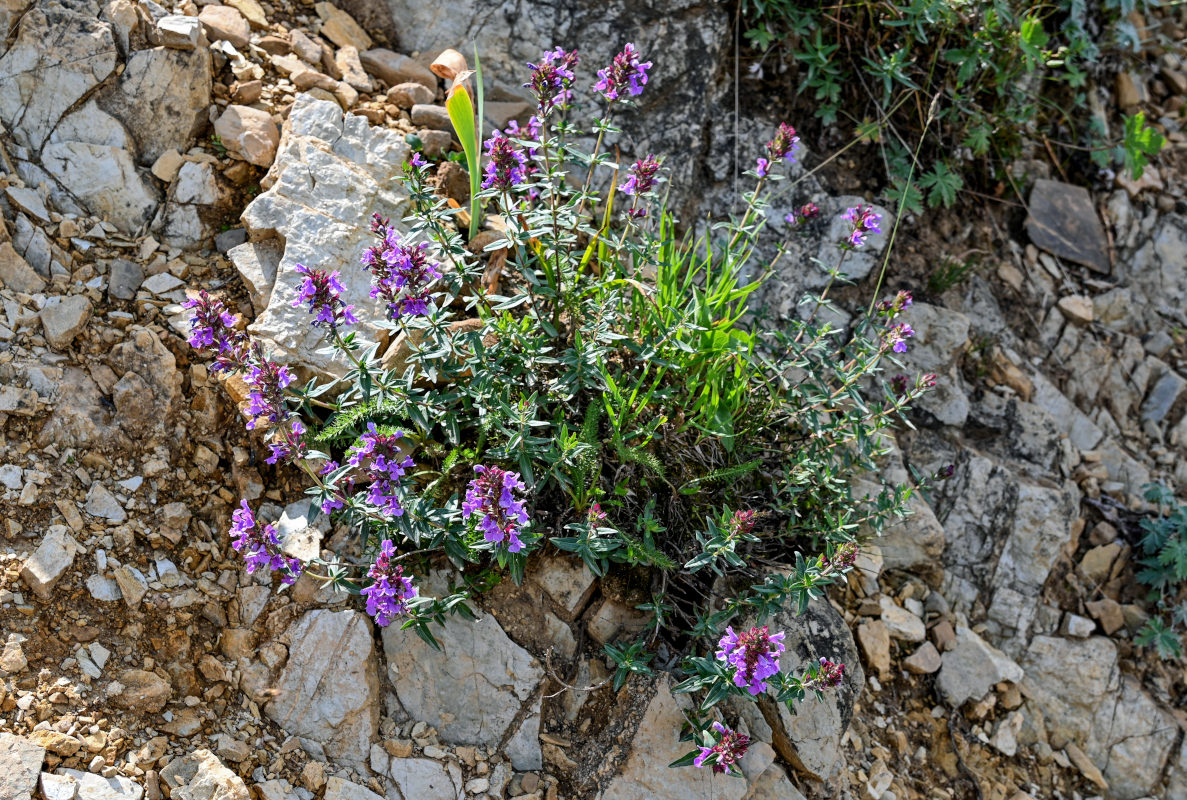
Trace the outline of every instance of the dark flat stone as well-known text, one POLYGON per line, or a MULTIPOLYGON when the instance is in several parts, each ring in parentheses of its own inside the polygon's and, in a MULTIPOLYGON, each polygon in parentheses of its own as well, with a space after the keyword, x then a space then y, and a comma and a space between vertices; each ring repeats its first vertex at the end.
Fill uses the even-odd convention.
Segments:
POLYGON ((1102 274, 1109 274, 1111 270, 1106 236, 1088 191, 1082 187, 1050 180, 1037 180, 1032 191, 1026 227, 1032 242, 1038 247, 1054 255, 1082 265, 1102 274))

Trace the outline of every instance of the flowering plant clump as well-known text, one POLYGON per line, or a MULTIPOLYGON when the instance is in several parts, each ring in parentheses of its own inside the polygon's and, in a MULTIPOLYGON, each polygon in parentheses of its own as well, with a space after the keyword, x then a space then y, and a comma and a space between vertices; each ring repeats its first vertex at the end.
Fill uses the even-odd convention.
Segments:
MULTIPOLYGON (((301 563, 244 501, 231 520, 232 545, 253 569, 276 571, 283 582, 320 581, 357 596, 379 626, 399 624, 436 646, 433 629, 452 615, 470 616, 473 596, 506 576, 520 583, 533 552, 574 558, 597 577, 650 581, 649 621, 641 634, 613 639, 603 650, 615 663, 614 686, 652 671, 656 653, 677 654, 683 678, 674 690, 694 696, 686 737, 696 748, 677 763, 734 771, 749 742, 721 717, 720 701, 795 703, 843 684, 848 673, 831 655, 802 664, 770 619, 785 610, 799 611, 852 570, 862 543, 903 510, 918 485, 888 485, 868 500, 853 495, 849 482, 859 475, 877 475, 889 431, 936 379, 931 375, 880 375, 911 343, 910 292, 897 292, 840 330, 816 319, 829 291, 808 299, 813 313, 771 325, 760 311, 757 292, 770 276, 753 263, 768 218, 787 218, 791 230, 827 213, 804 197, 787 196, 777 214, 766 213, 790 163, 804 157, 795 128, 783 123, 752 149, 760 158, 740 217, 686 236, 658 189, 665 162, 654 154, 620 162, 601 146, 647 85, 650 62, 629 44, 592 81, 579 78, 576 52, 555 48, 530 65, 526 85, 536 102, 532 119, 491 134, 480 162, 476 120, 460 126, 475 189, 470 217, 437 194, 431 160, 411 151, 402 166, 409 213, 399 221, 373 215, 371 244, 358 256, 370 278, 369 297, 350 297, 338 272, 297 265, 298 285, 287 301, 308 311, 334 366, 317 371, 283 360, 250 335, 218 298, 202 290, 190 301, 192 347, 211 358, 213 372, 247 385, 242 411, 272 466, 305 480, 311 515, 328 514, 341 550, 301 563), (464 574, 442 598, 418 591, 416 576, 448 566, 464 574), (571 116, 581 91, 604 100, 603 115, 585 132, 571 116), (578 147, 585 133, 597 133, 591 153, 578 147)), ((831 282, 844 281, 843 258, 879 229, 879 214, 862 205, 845 211, 841 262, 830 270, 831 282)))

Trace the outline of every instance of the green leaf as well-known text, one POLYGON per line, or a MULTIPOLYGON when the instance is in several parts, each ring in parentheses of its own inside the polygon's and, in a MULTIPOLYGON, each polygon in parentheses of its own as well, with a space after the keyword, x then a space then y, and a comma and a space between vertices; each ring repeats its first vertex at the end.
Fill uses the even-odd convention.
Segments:
MULTIPOLYGON (((475 120, 475 110, 469 93, 463 84, 455 84, 450 91, 446 101, 446 108, 458 139, 465 153, 471 183, 472 197, 476 198, 480 164, 479 153, 479 136, 475 120)), ((472 204, 470 237, 478 232, 478 214, 474 213, 477 204, 472 204)))
POLYGON ((929 206, 934 208, 942 204, 948 209, 955 204, 958 191, 963 187, 963 179, 959 173, 952 172, 944 162, 937 162, 929 172, 920 177, 919 186, 930 190, 927 197, 929 206))
POLYGON ((1140 111, 1134 115, 1124 117, 1124 129, 1125 133, 1123 146, 1125 168, 1130 171, 1132 179, 1137 180, 1142 176, 1145 167, 1148 163, 1148 157, 1157 155, 1165 142, 1164 137, 1146 124, 1144 112, 1140 111))

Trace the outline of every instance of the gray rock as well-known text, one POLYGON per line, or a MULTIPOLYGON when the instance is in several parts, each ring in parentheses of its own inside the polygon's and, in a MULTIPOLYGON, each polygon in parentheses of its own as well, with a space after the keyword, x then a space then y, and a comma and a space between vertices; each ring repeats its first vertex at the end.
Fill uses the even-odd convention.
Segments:
POLYGON ((958 426, 963 425, 969 413, 969 401, 957 365, 969 340, 970 323, 968 317, 960 313, 924 303, 916 303, 900 316, 900 320, 911 325, 915 332, 914 337, 908 340, 908 351, 900 357, 909 377, 923 373, 933 373, 938 377, 935 389, 924 394, 914 405, 930 414, 945 425, 958 426))
POLYGON ((203 37, 202 23, 196 18, 182 15, 168 15, 158 20, 156 26, 159 39, 163 46, 183 50, 192 50, 196 48, 203 37))
POLYGON ((1049 732, 1057 737, 1086 743, 1093 728, 1093 720, 1098 711, 1106 706, 1108 698, 1117 692, 1119 683, 1116 646, 1107 638, 1099 637, 1077 640, 1037 635, 1032 641, 1022 661, 1026 677, 1022 685, 1043 711, 1049 732))
POLYGON ((123 596, 117 580, 98 574, 89 577, 86 581, 88 591, 94 599, 103 602, 118 602, 123 596))
POLYGON ((1092 735, 1083 748, 1094 762, 1100 765, 1113 795, 1120 800, 1128 800, 1157 795, 1165 766, 1179 734, 1175 719, 1145 693, 1134 679, 1126 676, 1122 681, 1120 696, 1108 698, 1103 709, 1098 709, 1092 735))
POLYGON ((21 16, 14 41, 0 60, 0 118, 17 144, 38 152, 63 114, 110 75, 115 67, 118 53, 110 26, 88 15, 60 5, 38 4, 21 16))
POLYGON ((431 104, 417 104, 411 108, 411 120, 414 125, 435 130, 446 131, 452 131, 452 123, 445 107, 431 104))
POLYGON ((75 782, 76 800, 141 800, 145 790, 131 779, 118 775, 108 778, 92 773, 71 769, 60 769, 57 774, 75 782))
POLYGON ((318 609, 309 612, 290 625, 283 638, 289 646, 289 658, 275 686, 278 695, 264 708, 266 714, 290 734, 310 739, 320 744, 329 758, 358 765, 367 763, 371 741, 377 730, 380 703, 378 673, 369 618, 356 611, 333 611, 318 609))
POLYGON ((117 523, 127 520, 127 514, 120 503, 105 486, 96 481, 91 486, 87 494, 85 509, 88 514, 117 523))
POLYGON ((384 628, 382 637, 390 677, 402 705, 413 719, 424 721, 436 728, 442 740, 450 743, 494 747, 504 739, 521 708, 531 697, 543 676, 543 671, 531 655, 508 638, 493 616, 484 614, 474 621, 451 620, 442 628, 434 628, 433 632, 442 649, 434 650, 412 631, 401 630, 395 625, 384 628))
POLYGON ((1176 762, 1170 770, 1165 789, 1165 800, 1187 800, 1187 739, 1184 740, 1177 755, 1176 762))
POLYGON ((1151 389, 1141 407, 1141 420, 1159 423, 1165 419, 1171 408, 1187 386, 1187 381, 1168 367, 1151 389))
POLYGON ((164 440, 169 434, 173 423, 172 414, 181 395, 182 377, 176 366, 176 359, 152 329, 134 325, 128 332, 128 338, 112 348, 108 361, 115 373, 121 376, 112 393, 118 423, 129 436, 136 439, 140 447, 164 440))
POLYGON ((880 599, 881 607, 881 619, 891 637, 895 639, 911 642, 923 642, 926 637, 926 629, 923 621, 920 617, 904 608, 899 606, 890 598, 883 595, 880 599))
POLYGON ((139 570, 128 564, 123 564, 114 570, 114 576, 125 602, 130 609, 134 609, 139 606, 149 588, 147 579, 139 570))
POLYGON ((34 593, 43 600, 48 600, 57 581, 71 567, 75 555, 82 552, 82 548, 63 525, 54 525, 48 529, 36 551, 25 562, 21 571, 21 577, 34 593))
POLYGON ((1035 183, 1028 208, 1027 231, 1035 245, 1056 255, 1105 274, 1111 271, 1108 253, 1108 243, 1090 194, 1085 188, 1055 181, 1039 179, 1035 183))
POLYGON ((1179 325, 1187 325, 1187 217, 1176 213, 1159 216, 1155 227, 1146 242, 1140 246, 1132 258, 1119 263, 1118 269, 1127 271, 1130 283, 1145 295, 1147 314, 1151 311, 1179 325))
POLYGON ((287 554, 307 562, 320 556, 322 539, 330 530, 330 521, 327 515, 318 513, 316 521, 310 523, 310 499, 295 501, 285 507, 275 527, 281 541, 283 551, 287 554))
POLYGON ((172 188, 172 200, 177 203, 205 205, 215 205, 223 199, 224 192, 219 182, 215 168, 212 164, 200 162, 186 162, 181 167, 172 188))
POLYGON ((248 800, 250 794, 242 779, 221 763, 217 756, 205 749, 198 749, 186 756, 174 759, 160 771, 160 780, 172 788, 171 799, 176 800, 248 800))
POLYGON ((950 706, 957 709, 968 700, 980 700, 995 684, 1004 681, 1021 682, 1024 669, 986 642, 972 630, 962 625, 957 625, 955 647, 942 655, 942 664, 936 683, 950 706))
POLYGON ((234 248, 247 242, 247 232, 242 228, 232 228, 221 232, 215 238, 215 246, 218 251, 225 254, 234 248))
POLYGON ((750 793, 745 800, 806 800, 803 794, 792 784, 783 767, 773 764, 758 776, 751 785, 750 793))
POLYGON ((114 299, 125 300, 133 300, 136 294, 144 280, 144 271, 140 265, 126 259, 118 258, 111 261, 108 289, 109 296, 114 299))
POLYGON ((83 295, 49 297, 39 313, 46 341, 55 349, 60 350, 67 349, 85 326, 90 317, 92 308, 90 300, 83 295))
POLYGON ((463 794, 459 773, 457 781, 444 763, 424 758, 394 758, 391 763, 390 774, 403 797, 419 800, 458 800, 463 794))
POLYGON ((231 248, 227 254, 243 279, 250 299, 257 314, 261 314, 267 307, 270 300, 278 269, 283 253, 283 246, 275 238, 261 241, 249 242, 231 248))
POLYGON ((68 191, 86 205, 91 212, 114 224, 124 233, 135 233, 152 219, 159 202, 159 197, 149 178, 138 172, 131 154, 126 150, 114 147, 71 141, 48 143, 42 151, 42 162, 48 172, 68 191))
POLYGON ((767 694, 760 697, 758 706, 772 733, 772 743, 781 756, 803 773, 819 780, 825 780, 834 769, 841 751, 840 742, 852 718, 854 704, 865 683, 855 641, 844 620, 825 598, 816 598, 801 616, 786 608, 764 623, 774 630, 784 630, 786 650, 779 660, 784 674, 800 674, 809 665, 824 657, 846 666, 843 683, 818 699, 811 693, 792 715, 784 705, 776 703, 767 694))
POLYGON ((31 189, 10 186, 5 189, 6 198, 19 209, 30 215, 42 224, 48 224, 50 220, 49 213, 41 197, 31 189))
POLYGON ((45 756, 45 749, 20 736, 5 732, 0 732, 0 796, 12 800, 31 800, 38 785, 38 779, 45 756))
POLYGON ((209 50, 182 50, 158 47, 132 53, 117 84, 99 98, 99 105, 124 123, 136 143, 137 161, 141 166, 150 166, 166 151, 175 149, 183 153, 189 149, 198 133, 208 124, 207 109, 211 101, 212 70, 209 50))
MULTIPOLYGON (((408 150, 400 133, 370 126, 364 117, 344 114, 336 104, 299 94, 290 113, 281 150, 266 182, 271 186, 248 206, 241 218, 254 241, 276 236, 285 245, 270 303, 249 329, 274 347, 273 358, 302 365, 324 374, 342 374, 344 365, 317 351, 324 346, 321 333, 310 325, 306 309, 293 307, 291 299, 302 278, 293 268, 296 263, 314 265, 355 264, 371 240, 370 215, 374 212, 393 219, 401 219, 406 195, 397 178, 408 150)), ((357 328, 361 337, 381 335, 375 324, 383 320, 381 304, 369 297, 369 275, 364 269, 343 269, 344 300, 354 305, 361 322, 357 328)))
POLYGON ((741 800, 747 793, 747 781, 715 774, 711 770, 669 769, 668 765, 692 749, 690 744, 679 741, 679 732, 683 719, 683 710, 689 706, 688 696, 684 695, 674 696, 671 692, 668 680, 665 676, 658 679, 656 691, 635 731, 629 755, 601 796, 601 800, 640 800, 644 798, 678 798, 682 800, 741 800))
POLYGON ((359 55, 362 66, 370 73, 392 86, 410 82, 419 84, 435 95, 438 84, 438 77, 425 66, 407 56, 381 48, 366 50, 359 55))

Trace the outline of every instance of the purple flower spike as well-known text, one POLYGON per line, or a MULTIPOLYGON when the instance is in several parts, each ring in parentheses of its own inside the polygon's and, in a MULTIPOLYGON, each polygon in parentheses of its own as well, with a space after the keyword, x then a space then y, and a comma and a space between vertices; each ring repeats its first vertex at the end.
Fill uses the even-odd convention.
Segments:
POLYGON ((841 217, 852 225, 847 240, 847 244, 854 248, 862 247, 865 243, 865 236, 870 233, 882 233, 878 225, 882 217, 867 206, 860 205, 848 209, 841 217))
POLYGON ((249 573, 253 573, 261 567, 272 571, 282 571, 282 582, 286 584, 294 584, 302 570, 303 566, 299 559, 286 556, 281 552, 281 543, 274 527, 268 524, 258 525, 246 500, 242 500, 240 509, 233 512, 230 536, 237 537, 232 543, 232 548, 243 554, 249 573))
POLYGON ((395 547, 391 540, 383 539, 380 551, 367 575, 375 582, 360 591, 366 598, 366 609, 368 614, 374 617, 377 624, 382 627, 387 626, 396 618, 407 613, 407 603, 418 595, 418 591, 412 584, 411 578, 404 576, 402 566, 393 563, 392 558, 395 554, 395 547))
POLYGON ((305 428, 300 419, 294 417, 288 431, 282 430, 277 439, 270 443, 271 455, 266 459, 266 463, 275 464, 279 461, 296 461, 303 457, 308 448, 301 437, 305 432, 305 428))
POLYGON ((553 109, 566 107, 572 98, 571 85, 578 59, 576 51, 565 51, 560 46, 543 55, 539 64, 527 64, 532 71, 530 82, 522 85, 531 90, 537 101, 537 111, 541 118, 546 117, 553 109))
POLYGON ((786 123, 781 123, 774 138, 767 143, 767 150, 771 161, 785 160, 789 163, 794 163, 796 154, 800 145, 800 140, 794 128, 786 123))
POLYGON ((429 286, 442 276, 437 265, 428 259, 428 243, 404 244, 397 231, 389 227, 388 221, 374 214, 372 230, 379 240, 378 244, 367 249, 361 263, 372 275, 371 297, 380 299, 385 303, 389 319, 397 320, 402 316, 428 314, 432 307, 429 286))
POLYGON ((496 467, 475 466, 476 478, 470 482, 462 508, 463 520, 481 514, 478 525, 483 531, 487 542, 507 542, 508 552, 518 553, 523 546, 519 536, 522 527, 529 522, 522 500, 516 498, 515 493, 526 488, 517 473, 502 470, 496 467))
POLYGON ((731 627, 727 627, 727 634, 720 640, 716 658, 736 667, 734 682, 737 687, 747 688, 751 695, 758 695, 767 689, 766 679, 780 672, 779 655, 786 649, 783 643, 784 633, 769 634, 767 626, 753 628, 741 634, 736 634, 731 627))
POLYGON ((527 161, 525 154, 518 148, 503 134, 497 131, 485 143, 487 159, 485 170, 486 177, 481 184, 482 188, 493 188, 504 191, 523 182, 526 178, 525 172, 527 161))
POLYGON ((386 516, 395 517, 404 514, 399 497, 400 480, 405 474, 406 470, 413 467, 414 463, 410 457, 403 455, 398 443, 404 436, 400 430, 390 434, 379 433, 374 423, 369 423, 367 432, 360 437, 347 453, 349 464, 363 469, 370 484, 367 500, 386 516))
POLYGON ((612 102, 622 99, 624 94, 635 96, 641 94, 648 78, 646 71, 652 67, 652 62, 641 62, 639 54, 632 43, 627 43, 619 54, 615 56, 610 66, 598 71, 599 80, 594 88, 608 100, 612 102))
POLYGON ((756 162, 756 173, 761 178, 765 177, 769 174, 770 164, 769 160, 765 158, 759 157, 756 162))
POLYGON ((295 379, 284 365, 265 359, 262 354, 262 350, 257 343, 255 350, 256 362, 251 368, 245 381, 251 389, 248 395, 249 406, 248 412, 252 417, 245 426, 249 429, 254 429, 258 421, 262 418, 272 425, 279 424, 289 416, 283 390, 295 379))
POLYGON ((817 681, 819 685, 825 688, 836 688, 842 683, 845 669, 844 664, 833 662, 824 657, 819 658, 820 668, 820 673, 817 681))
POLYGON ((907 352, 907 345, 906 340, 914 336, 914 332, 909 324, 902 323, 894 326, 887 332, 886 341, 891 345, 894 352, 901 353, 907 352))
POLYGON ((308 302, 310 312, 316 314, 312 326, 324 325, 334 330, 341 326, 356 324, 358 320, 353 313, 353 306, 343 304, 340 296, 346 290, 338 280, 340 275, 338 271, 329 272, 311 269, 301 264, 295 264, 295 270, 306 277, 297 291, 298 295, 292 306, 299 307, 308 302))
POLYGON ((245 332, 233 329, 237 318, 230 314, 220 300, 211 297, 205 290, 201 290, 198 297, 185 302, 184 307, 192 309, 190 345, 198 350, 215 349, 215 360, 210 369, 216 372, 236 372, 245 368, 249 351, 249 340, 245 332))
POLYGON ((714 773, 732 772, 736 763, 745 755, 749 745, 749 737, 734 730, 726 727, 716 720, 712 725, 713 730, 719 734, 718 742, 711 746, 702 746, 700 754, 693 761, 695 767, 702 768, 708 761, 714 773))
POLYGON ((623 193, 629 195, 642 195, 651 191, 657 183, 656 177, 661 163, 653 155, 649 155, 644 159, 637 160, 630 168, 630 178, 619 188, 623 193))

